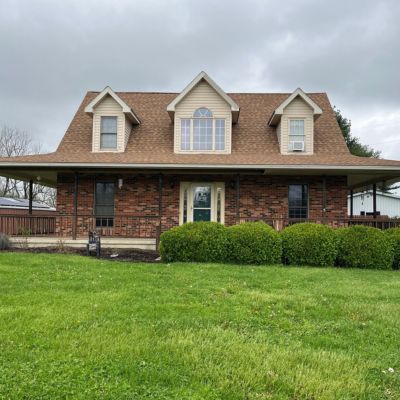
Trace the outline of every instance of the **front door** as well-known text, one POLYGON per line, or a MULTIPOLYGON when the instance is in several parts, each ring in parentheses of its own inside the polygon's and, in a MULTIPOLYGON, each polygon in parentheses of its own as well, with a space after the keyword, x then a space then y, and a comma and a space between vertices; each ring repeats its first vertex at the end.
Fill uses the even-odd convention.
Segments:
POLYGON ((188 222, 209 221, 224 223, 224 183, 221 182, 205 183, 182 182, 180 192, 180 224, 188 222))
POLYGON ((203 221, 211 221, 212 201, 212 187, 209 185, 202 185, 200 186, 196 185, 192 185, 192 222, 203 221))

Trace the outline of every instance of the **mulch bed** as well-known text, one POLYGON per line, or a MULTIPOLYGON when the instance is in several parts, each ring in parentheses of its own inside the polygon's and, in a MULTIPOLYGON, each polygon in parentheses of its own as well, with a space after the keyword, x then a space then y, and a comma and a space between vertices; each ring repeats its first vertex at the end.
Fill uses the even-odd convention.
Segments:
MULTIPOLYGON (((136 249, 111 249, 105 248, 102 249, 100 259, 104 259, 113 261, 142 262, 154 263, 159 262, 159 254, 157 251, 136 249)), ((38 254, 69 254, 86 255, 86 249, 81 248, 65 247, 62 250, 56 247, 25 248, 21 247, 13 247, 9 252, 20 252, 38 254)), ((92 257, 95 258, 94 254, 92 257)))

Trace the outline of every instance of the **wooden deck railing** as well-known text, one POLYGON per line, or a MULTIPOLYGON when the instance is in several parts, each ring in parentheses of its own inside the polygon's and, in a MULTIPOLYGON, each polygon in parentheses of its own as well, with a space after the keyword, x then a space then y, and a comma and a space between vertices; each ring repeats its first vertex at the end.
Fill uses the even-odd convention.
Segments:
MULTIPOLYGON (((97 230, 103 237, 149 238, 159 239, 161 229, 159 216, 140 216, 118 215, 100 218, 92 215, 61 215, 57 214, 43 215, 20 215, 0 214, 0 232, 12 236, 46 236, 69 237, 87 237, 89 230, 97 230)), ((380 217, 375 218, 357 217, 353 218, 333 219, 324 218, 316 219, 263 218, 248 217, 240 219, 240 222, 259 221, 263 221, 269 224, 279 231, 287 226, 301 222, 314 222, 329 225, 335 228, 356 225, 364 225, 384 229, 395 227, 400 227, 400 219, 395 219, 380 217)))
POLYGON ((0 232, 12 236, 21 236, 32 235, 36 236, 45 235, 54 235, 56 231, 56 215, 36 215, 2 214, 0 217, 0 232))
POLYGON ((87 237, 89 230, 97 230, 102 236, 109 237, 144 238, 158 238, 159 234, 159 216, 132 216, 118 215, 100 218, 92 215, 31 215, 0 215, 0 232, 12 236, 30 236, 87 237))
POLYGON ((345 227, 355 225, 361 225, 373 227, 381 229, 387 229, 396 227, 400 227, 400 219, 395 218, 381 217, 374 218, 369 217, 337 218, 319 218, 313 219, 309 218, 305 219, 297 218, 266 218, 248 217, 240 220, 243 222, 262 221, 267 223, 272 226, 277 230, 281 230, 290 225, 296 224, 297 223, 310 222, 328 225, 335 228, 345 227))

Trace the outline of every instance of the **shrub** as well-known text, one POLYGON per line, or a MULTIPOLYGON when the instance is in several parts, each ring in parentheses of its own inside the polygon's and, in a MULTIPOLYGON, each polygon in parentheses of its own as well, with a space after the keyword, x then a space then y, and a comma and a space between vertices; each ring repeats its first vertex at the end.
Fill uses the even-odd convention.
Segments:
POLYGON ((281 232, 283 251, 283 261, 288 264, 319 266, 333 266, 337 255, 337 240, 334 231, 329 227, 325 225, 313 223, 297 223, 286 228, 281 232))
POLYGON ((270 226, 262 222, 249 222, 232 226, 227 229, 228 233, 229 247, 229 260, 233 262, 247 264, 275 264, 281 262, 282 248, 280 235, 270 226))
POLYGON ((389 237, 392 241, 392 243, 394 247, 394 255, 393 268, 395 269, 399 269, 400 267, 400 228, 392 228, 384 231, 389 237))
POLYGON ((227 229, 221 224, 214 222, 195 222, 185 224, 181 226, 172 228, 161 235, 160 246, 160 252, 162 261, 167 262, 174 262, 178 261, 187 262, 221 262, 226 260, 227 256, 227 229))
POLYGON ((394 256, 394 248, 392 240, 388 240, 388 236, 380 230, 376 228, 363 226, 359 225, 346 228, 341 228, 336 231, 338 239, 338 265, 345 267, 365 268, 388 269, 392 267, 394 256))
POLYGON ((6 234, 2 233, 0 233, 0 250, 8 250, 11 246, 10 240, 8 236, 6 234))

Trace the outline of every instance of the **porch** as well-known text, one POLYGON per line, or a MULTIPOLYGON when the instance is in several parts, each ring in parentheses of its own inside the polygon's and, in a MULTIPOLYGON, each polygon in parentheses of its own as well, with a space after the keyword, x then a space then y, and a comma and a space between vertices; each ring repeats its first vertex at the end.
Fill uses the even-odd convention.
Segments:
POLYGON ((159 216, 151 216, 141 217, 125 215, 99 218, 92 215, 18 215, 0 214, 0 232, 10 235, 12 244, 30 247, 55 247, 59 246, 72 247, 85 247, 88 239, 88 232, 95 230, 102 236, 102 247, 109 248, 137 248, 147 250, 153 250, 157 248, 160 235, 159 216))
MULTIPOLYGON (((315 222, 337 227, 364 225, 385 229, 400 226, 400 220, 387 218, 376 213, 370 217, 354 217, 350 206, 350 216, 347 215, 347 196, 365 185, 373 185, 375 194, 377 181, 383 177, 380 173, 372 180, 371 175, 350 175, 347 170, 339 175, 337 169, 330 171, 289 171, 279 170, 275 175, 264 170, 252 171, 190 171, 185 172, 169 171, 132 171, 122 170, 115 172, 92 170, 58 172, 54 175, 45 175, 44 171, 32 171, 41 181, 57 188, 57 212, 47 215, 36 215, 30 207, 26 215, 0 214, 0 231, 12 237, 13 241, 20 242, 37 247, 54 245, 75 246, 85 246, 89 231, 95 230, 99 232, 105 245, 112 247, 132 247, 156 249, 162 232, 180 224, 194 220, 211 220, 231 225, 249 221, 264 221, 278 230, 299 222, 315 222)), ((30 179, 30 189, 34 182, 30 179)), ((373 208, 376 212, 376 201, 373 208)))

